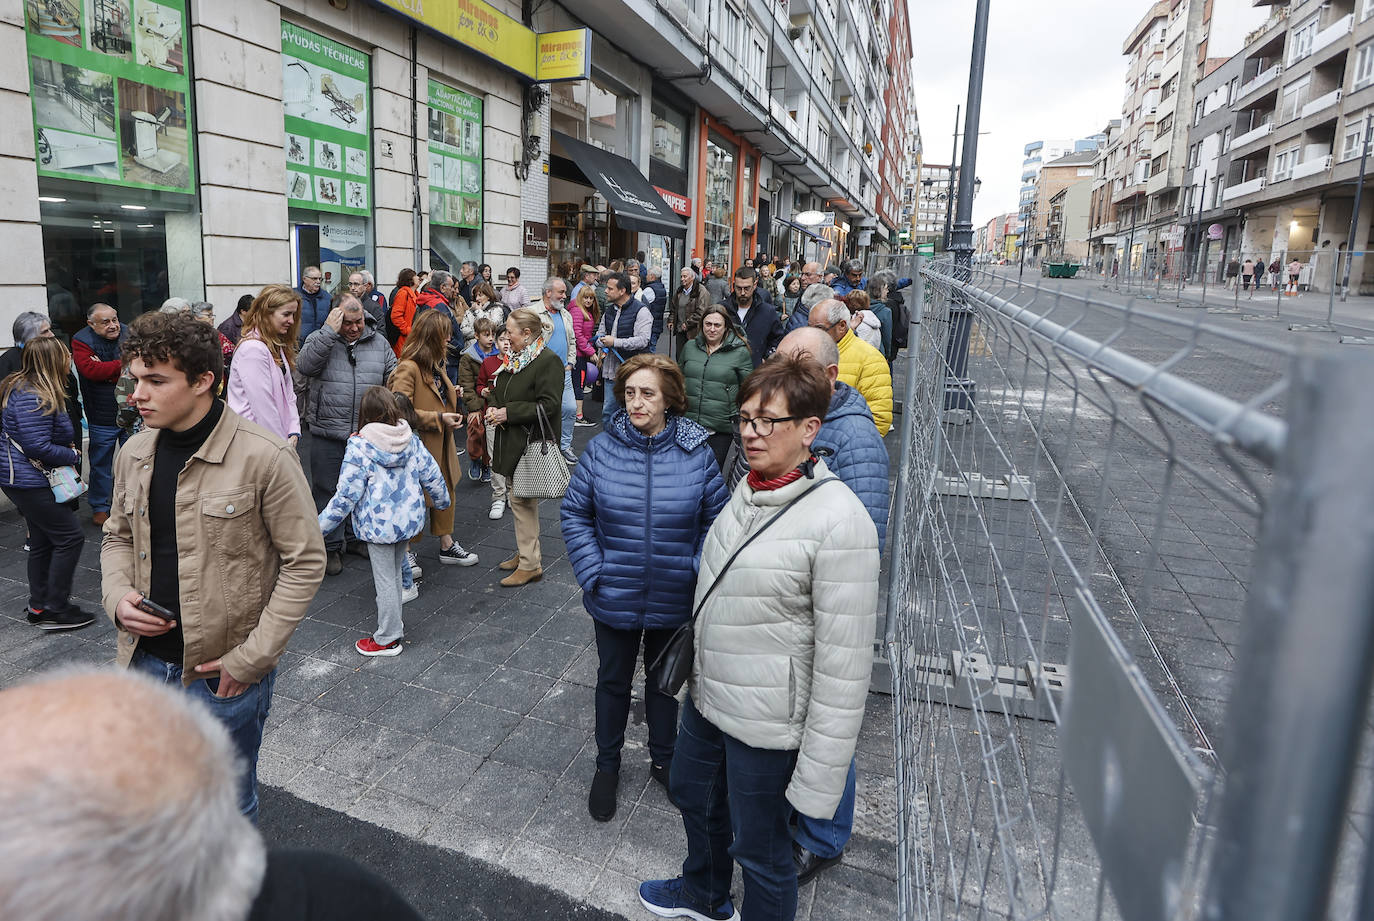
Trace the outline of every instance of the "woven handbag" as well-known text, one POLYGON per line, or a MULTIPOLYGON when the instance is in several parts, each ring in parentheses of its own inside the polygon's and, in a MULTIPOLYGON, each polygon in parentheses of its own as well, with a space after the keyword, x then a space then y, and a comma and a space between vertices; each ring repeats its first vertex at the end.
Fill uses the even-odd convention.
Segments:
POLYGON ((519 498, 540 499, 561 499, 570 483, 570 473, 567 462, 561 453, 557 437, 543 408, 536 405, 538 436, 531 429, 525 450, 517 464, 510 485, 512 495, 519 498))

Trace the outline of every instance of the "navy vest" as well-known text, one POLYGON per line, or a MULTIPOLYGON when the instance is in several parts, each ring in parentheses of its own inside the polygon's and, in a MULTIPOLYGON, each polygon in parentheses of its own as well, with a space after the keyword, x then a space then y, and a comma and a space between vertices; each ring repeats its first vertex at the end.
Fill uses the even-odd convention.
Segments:
MULTIPOLYGON (((93 425, 116 426, 117 410, 115 392, 117 381, 106 382, 94 381, 78 374, 78 380, 87 419, 93 425)), ((127 328, 122 326, 119 340, 110 340, 97 334, 88 326, 78 331, 72 338, 88 346, 98 360, 104 362, 121 359, 121 345, 127 334, 127 328)))
MULTIPOLYGON (((618 343, 622 340, 634 338, 636 320, 640 310, 648 309, 644 304, 632 298, 620 309, 616 320, 614 336, 618 343)), ((614 348, 622 359, 627 360, 633 356, 647 352, 648 348, 629 349, 617 344, 614 348)))

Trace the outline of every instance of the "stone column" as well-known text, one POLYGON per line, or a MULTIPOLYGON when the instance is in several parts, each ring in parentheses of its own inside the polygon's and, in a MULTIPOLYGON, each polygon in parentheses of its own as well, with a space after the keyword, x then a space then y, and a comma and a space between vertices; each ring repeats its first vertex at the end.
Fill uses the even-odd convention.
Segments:
POLYGON ((23 311, 47 312, 47 295, 35 157, 34 128, 23 6, 19 0, 0 0, 0 123, 6 126, 0 133, 0 200, 7 204, 0 214, 0 252, 5 253, 5 297, 0 300, 0 343, 13 345, 11 333, 14 318, 23 311))
MULTIPOLYGON (((422 214, 428 213, 428 191, 425 179, 428 167, 428 69, 420 64, 415 73, 415 99, 411 99, 411 74, 409 26, 395 17, 378 17, 377 26, 386 33, 368 38, 377 43, 372 52, 374 238, 376 251, 375 277, 379 288, 389 293, 400 269, 428 267, 427 250, 422 250, 421 266, 415 266, 412 161, 412 118, 418 151, 422 214)), ((421 243, 427 247, 425 220, 422 216, 421 243)))
POLYGON ((194 81, 206 298, 217 306, 217 320, 231 314, 240 295, 255 292, 268 283, 291 283, 287 213, 279 6, 267 0, 236 0, 232 3, 191 3, 191 35, 195 56, 194 81))

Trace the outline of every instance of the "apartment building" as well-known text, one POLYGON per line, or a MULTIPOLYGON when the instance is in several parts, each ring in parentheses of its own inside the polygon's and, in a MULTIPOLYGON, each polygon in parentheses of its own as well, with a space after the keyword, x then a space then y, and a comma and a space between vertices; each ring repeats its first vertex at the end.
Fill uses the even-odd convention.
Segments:
POLYGON ((1087 257, 1091 193, 1098 150, 1088 150, 1070 154, 1045 164, 1040 171, 1034 186, 1034 194, 1029 207, 1021 211, 1022 243, 1026 249, 1024 258, 1035 265, 1044 260, 1081 260, 1087 257))
POLYGON ((1122 119, 1109 120, 1101 134, 1104 140, 1093 164, 1094 175, 1089 195, 1088 261, 1094 270, 1109 271, 1116 253, 1118 228, 1117 207, 1113 199, 1114 186, 1111 177, 1117 171, 1117 165, 1125 153, 1121 140, 1122 119))
POLYGON ((1185 273, 1196 280, 1201 272, 1210 270, 1212 282, 1224 280, 1222 272, 1226 254, 1238 252, 1241 233, 1240 210, 1222 200, 1234 148, 1236 120, 1232 105, 1239 96, 1243 82, 1244 54, 1238 54, 1225 60, 1209 59, 1204 74, 1195 87, 1183 189, 1185 273))
POLYGON ((913 227, 913 240, 915 244, 936 243, 938 248, 944 247, 947 215, 951 213, 951 199, 958 191, 951 186, 952 168, 948 165, 922 162, 918 172, 919 178, 915 191, 917 201, 913 227))
POLYGON ((1227 112, 1232 120, 1229 156, 1221 198, 1224 207, 1236 210, 1241 227, 1238 249, 1248 255, 1287 263, 1295 258, 1303 264, 1303 284, 1317 291, 1329 291, 1340 255, 1349 247, 1356 253, 1351 269, 1351 285, 1362 293, 1374 290, 1374 260, 1365 259, 1374 212, 1374 196, 1365 195, 1351 241, 1353 200, 1362 149, 1374 111, 1374 0, 1307 1, 1273 5, 1270 18, 1250 35, 1238 56, 1239 84, 1227 112))

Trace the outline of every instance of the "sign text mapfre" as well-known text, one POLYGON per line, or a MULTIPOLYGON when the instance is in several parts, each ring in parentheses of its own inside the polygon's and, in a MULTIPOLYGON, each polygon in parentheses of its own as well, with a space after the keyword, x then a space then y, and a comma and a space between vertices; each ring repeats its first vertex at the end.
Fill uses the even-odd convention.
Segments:
POLYGON ((673 192, 658 186, 654 186, 655 189, 674 212, 679 215, 690 218, 691 212, 691 199, 679 193, 673 192))

